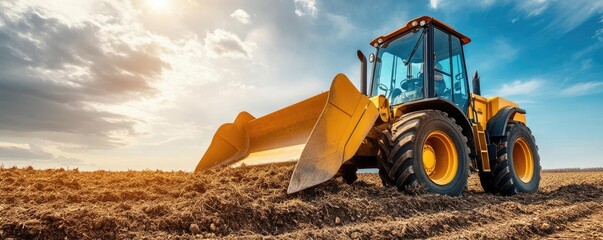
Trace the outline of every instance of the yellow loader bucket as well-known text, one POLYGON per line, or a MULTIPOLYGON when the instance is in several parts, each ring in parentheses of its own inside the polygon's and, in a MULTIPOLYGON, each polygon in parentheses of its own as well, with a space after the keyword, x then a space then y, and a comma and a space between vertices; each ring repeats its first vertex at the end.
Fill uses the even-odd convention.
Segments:
POLYGON ((378 116, 377 108, 367 97, 359 92, 345 75, 339 73, 334 79, 331 85, 330 90, 259 118, 255 118, 246 112, 241 112, 233 123, 222 124, 217 131, 208 149, 196 167, 195 172, 199 172, 209 168, 229 166, 234 167, 298 162, 290 181, 287 193, 293 193, 321 183, 327 181, 335 175, 343 163, 353 157, 364 139, 374 124, 378 116))

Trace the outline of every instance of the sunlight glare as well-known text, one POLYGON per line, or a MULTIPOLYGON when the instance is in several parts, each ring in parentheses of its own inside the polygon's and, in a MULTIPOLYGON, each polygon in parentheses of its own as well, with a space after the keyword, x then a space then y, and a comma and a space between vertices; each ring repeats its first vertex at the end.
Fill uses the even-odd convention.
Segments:
POLYGON ((170 1, 168 0, 147 0, 147 4, 151 10, 158 11, 166 11, 169 9, 170 1))

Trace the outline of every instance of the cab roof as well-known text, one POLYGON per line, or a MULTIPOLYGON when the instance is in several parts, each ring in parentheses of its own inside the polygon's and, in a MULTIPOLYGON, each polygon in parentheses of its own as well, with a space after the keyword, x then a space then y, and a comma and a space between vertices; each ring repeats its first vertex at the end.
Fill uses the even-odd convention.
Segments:
POLYGON ((460 39, 463 45, 468 44, 471 40, 470 38, 462 34, 446 24, 432 17, 427 16, 423 16, 411 20, 403 27, 399 29, 384 36, 380 36, 371 41, 369 45, 374 46, 381 39, 382 42, 386 42, 397 37, 402 34, 407 32, 415 28, 419 27, 418 24, 423 20, 425 21, 425 25, 432 23, 443 29, 447 30, 449 32, 460 39), (416 25, 414 27, 412 23, 416 21, 416 25))

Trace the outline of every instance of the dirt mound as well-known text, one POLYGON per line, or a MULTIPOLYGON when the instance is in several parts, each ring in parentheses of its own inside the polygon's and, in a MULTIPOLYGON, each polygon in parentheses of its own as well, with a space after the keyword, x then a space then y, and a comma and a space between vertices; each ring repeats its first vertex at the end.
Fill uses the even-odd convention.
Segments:
POLYGON ((475 176, 471 177, 468 191, 461 198, 428 194, 417 196, 406 195, 391 188, 383 188, 376 174, 362 174, 357 182, 348 186, 339 179, 333 179, 316 187, 291 195, 285 193, 292 170, 290 166, 269 166, 260 168, 211 170, 202 174, 153 171, 109 172, 105 171, 85 172, 58 170, 0 169, 0 238, 66 238, 71 239, 94 238, 110 239, 137 238, 197 237, 258 238, 270 237, 285 238, 337 238, 373 239, 442 237, 447 238, 507 238, 580 235, 586 237, 603 237, 591 231, 603 227, 603 220, 594 216, 603 216, 603 173, 543 173, 542 192, 507 197, 484 194, 475 176), (578 224, 582 219, 589 222, 588 227, 578 224))

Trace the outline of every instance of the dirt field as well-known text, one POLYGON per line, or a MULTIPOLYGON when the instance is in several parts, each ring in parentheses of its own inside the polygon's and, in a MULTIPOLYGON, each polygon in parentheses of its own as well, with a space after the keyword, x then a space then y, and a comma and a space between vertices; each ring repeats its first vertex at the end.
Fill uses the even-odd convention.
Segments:
POLYGON ((398 192, 392 188, 383 188, 377 175, 363 173, 355 184, 347 185, 336 179, 301 193, 286 195, 285 191, 292 168, 271 166, 266 168, 217 170, 201 175, 182 172, 108 172, 104 171, 86 172, 55 170, 0 169, 0 238, 105 239, 142 238, 152 239, 181 238, 234 238, 257 239, 269 237, 281 238, 374 239, 409 238, 491 238, 498 239, 521 238, 554 238, 603 239, 603 172, 542 173, 541 192, 507 197, 484 194, 475 175, 471 177, 469 189, 464 196, 457 198, 434 195, 409 196, 398 192))

